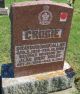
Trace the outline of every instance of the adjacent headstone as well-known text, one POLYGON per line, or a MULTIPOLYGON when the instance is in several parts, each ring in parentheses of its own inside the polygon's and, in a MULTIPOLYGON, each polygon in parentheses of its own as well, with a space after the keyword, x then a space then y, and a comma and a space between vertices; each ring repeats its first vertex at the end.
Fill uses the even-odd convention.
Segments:
POLYGON ((9 11, 7 7, 5 7, 5 0, 0 0, 0 14, 4 15, 8 15, 9 13, 9 11))
POLYGON ((62 4, 54 3, 50 1, 31 1, 33 2, 28 2, 16 3, 12 5, 11 10, 11 22, 12 28, 11 26, 12 34, 12 46, 11 51, 12 57, 12 61, 14 64, 14 75, 17 76, 21 76, 33 74, 38 73, 46 72, 54 70, 58 70, 63 69, 64 62, 65 58, 66 49, 68 40, 71 23, 73 11, 73 8, 66 4, 62 4))
POLYGON ((0 8, 5 8, 5 1, 4 0, 0 0, 0 8))
POLYGON ((0 74, 0 90, 1 94, 2 94, 2 78, 0 74))

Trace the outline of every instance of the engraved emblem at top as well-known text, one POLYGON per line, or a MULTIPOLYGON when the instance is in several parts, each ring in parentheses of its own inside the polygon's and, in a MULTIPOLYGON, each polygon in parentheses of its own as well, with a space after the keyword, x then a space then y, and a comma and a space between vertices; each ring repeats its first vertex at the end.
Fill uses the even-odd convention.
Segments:
POLYGON ((52 19, 52 14, 49 10, 49 6, 44 6, 43 9, 43 11, 39 13, 38 17, 39 21, 39 24, 44 25, 49 25, 51 23, 52 19))

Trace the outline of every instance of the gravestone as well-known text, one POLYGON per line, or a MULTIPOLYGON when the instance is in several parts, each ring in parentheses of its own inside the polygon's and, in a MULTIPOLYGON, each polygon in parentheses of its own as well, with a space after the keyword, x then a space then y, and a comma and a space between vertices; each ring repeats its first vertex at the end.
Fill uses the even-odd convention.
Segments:
POLYGON ((5 8, 5 1, 4 0, 0 0, 0 8, 5 8))
POLYGON ((0 0, 0 14, 3 15, 8 15, 9 13, 7 12, 9 12, 7 7, 5 7, 5 0, 0 0))
POLYGON ((0 90, 1 94, 2 94, 2 78, 0 74, 0 90))
POLYGON ((70 29, 73 12, 73 8, 66 4, 58 3, 54 3, 48 0, 47 2, 45 1, 33 1, 18 3, 14 3, 11 7, 11 13, 10 13, 12 36, 11 44, 11 49, 12 61, 14 64, 14 76, 21 76, 28 75, 45 72, 64 69, 63 68, 67 45, 70 29))

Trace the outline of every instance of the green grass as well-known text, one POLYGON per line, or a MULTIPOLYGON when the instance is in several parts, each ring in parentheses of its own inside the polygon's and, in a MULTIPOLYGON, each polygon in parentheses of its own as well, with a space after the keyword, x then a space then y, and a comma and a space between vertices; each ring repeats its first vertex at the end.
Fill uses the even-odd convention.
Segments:
POLYGON ((72 26, 70 34, 68 46, 66 60, 67 58, 67 60, 78 73, 80 72, 80 1, 78 0, 76 0, 76 1, 74 9, 74 13, 73 17, 72 26))
MULTIPOLYGON (((74 13, 73 17, 72 26, 70 33, 68 44, 67 54, 66 55, 66 59, 75 70, 79 75, 80 69, 80 0, 76 0, 74 8, 74 13)), ((11 62, 10 58, 10 54, 11 40, 10 41, 11 37, 10 22, 9 17, 7 16, 0 16, 0 65, 4 63, 9 63, 11 62)), ((9 8, 10 4, 11 4, 15 1, 13 0, 6 0, 6 6, 8 6, 9 8)), ((54 0, 60 2, 64 2, 67 0, 54 0)), ((22 0, 16 0, 16 2, 20 1, 24 1, 22 0)), ((26 1, 28 0, 23 0, 26 1)))
POLYGON ((10 62, 10 22, 8 17, 6 16, 0 16, 0 65, 2 63, 6 63, 10 62))

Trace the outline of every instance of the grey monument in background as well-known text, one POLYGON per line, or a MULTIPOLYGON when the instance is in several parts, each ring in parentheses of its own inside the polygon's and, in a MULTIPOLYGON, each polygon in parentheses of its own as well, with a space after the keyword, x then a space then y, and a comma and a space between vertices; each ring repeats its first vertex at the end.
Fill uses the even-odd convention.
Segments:
POLYGON ((9 13, 8 9, 9 8, 5 7, 5 0, 0 0, 0 15, 8 15, 9 13))

